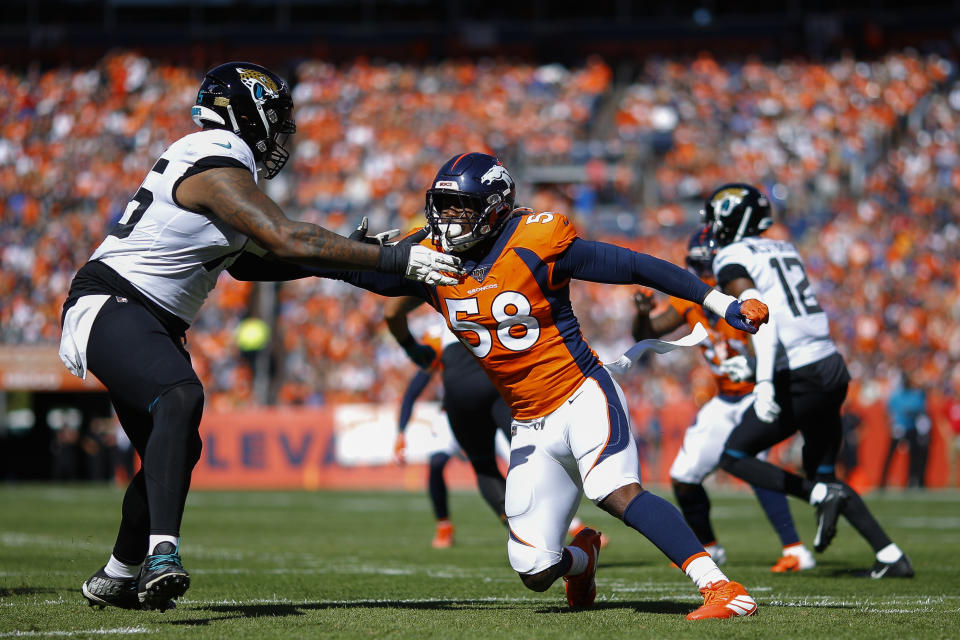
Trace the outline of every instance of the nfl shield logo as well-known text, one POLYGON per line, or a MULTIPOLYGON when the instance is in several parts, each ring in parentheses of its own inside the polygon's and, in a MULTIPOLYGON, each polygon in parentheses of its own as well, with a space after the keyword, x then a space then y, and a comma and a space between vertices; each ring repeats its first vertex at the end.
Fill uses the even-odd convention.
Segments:
POLYGON ((488 269, 488 266, 476 266, 471 272, 471 276, 478 282, 482 282, 483 279, 488 269))

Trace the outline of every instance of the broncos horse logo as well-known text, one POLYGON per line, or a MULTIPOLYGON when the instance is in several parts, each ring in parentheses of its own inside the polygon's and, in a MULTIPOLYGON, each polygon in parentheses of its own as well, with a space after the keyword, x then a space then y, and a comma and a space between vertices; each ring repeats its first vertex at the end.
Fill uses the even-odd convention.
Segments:
POLYGON ((489 169, 481 176, 480 181, 482 184, 491 185, 496 180, 501 180, 507 183, 508 186, 512 186, 513 182, 512 178, 504 166, 498 164, 493 166, 489 169))

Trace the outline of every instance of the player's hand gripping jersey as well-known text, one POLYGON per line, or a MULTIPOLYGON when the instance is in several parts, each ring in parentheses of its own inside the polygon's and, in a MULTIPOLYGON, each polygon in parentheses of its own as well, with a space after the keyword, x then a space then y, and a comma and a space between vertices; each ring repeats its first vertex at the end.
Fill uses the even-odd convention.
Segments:
POLYGON ((685 320, 692 330, 699 323, 707 328, 708 338, 700 347, 717 383, 720 395, 737 397, 749 394, 753 389, 753 381, 734 382, 720 367, 725 360, 738 355, 749 356, 746 334, 732 328, 723 318, 708 312, 695 303, 672 296, 669 301, 670 306, 685 320))
POLYGON ((836 352, 836 347, 830 337, 828 319, 818 303, 799 254, 791 243, 759 237, 747 237, 739 241, 720 248, 714 260, 713 267, 720 287, 739 277, 750 277, 770 310, 770 325, 775 328, 777 339, 775 370, 792 370, 820 360, 836 352))

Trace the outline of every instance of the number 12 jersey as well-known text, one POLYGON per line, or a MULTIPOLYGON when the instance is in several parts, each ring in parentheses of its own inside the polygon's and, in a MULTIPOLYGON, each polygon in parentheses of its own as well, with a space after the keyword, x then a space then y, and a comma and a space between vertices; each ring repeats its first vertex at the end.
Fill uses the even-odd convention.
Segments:
POLYGON ((721 287, 739 277, 750 277, 770 310, 772 324, 776 329, 778 341, 775 370, 792 370, 820 360, 836 352, 837 348, 830 337, 828 318, 818 303, 799 253, 791 243, 759 237, 749 237, 719 249, 713 263, 713 268, 721 287))

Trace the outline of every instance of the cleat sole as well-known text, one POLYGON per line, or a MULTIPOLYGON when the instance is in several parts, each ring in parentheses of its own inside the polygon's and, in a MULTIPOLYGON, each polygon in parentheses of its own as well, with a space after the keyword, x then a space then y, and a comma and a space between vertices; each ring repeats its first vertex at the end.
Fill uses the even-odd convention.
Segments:
POLYGON ((165 574, 147 584, 145 591, 138 593, 138 597, 144 609, 164 611, 175 607, 173 600, 183 595, 188 589, 190 585, 190 579, 188 574, 181 574, 165 574))

